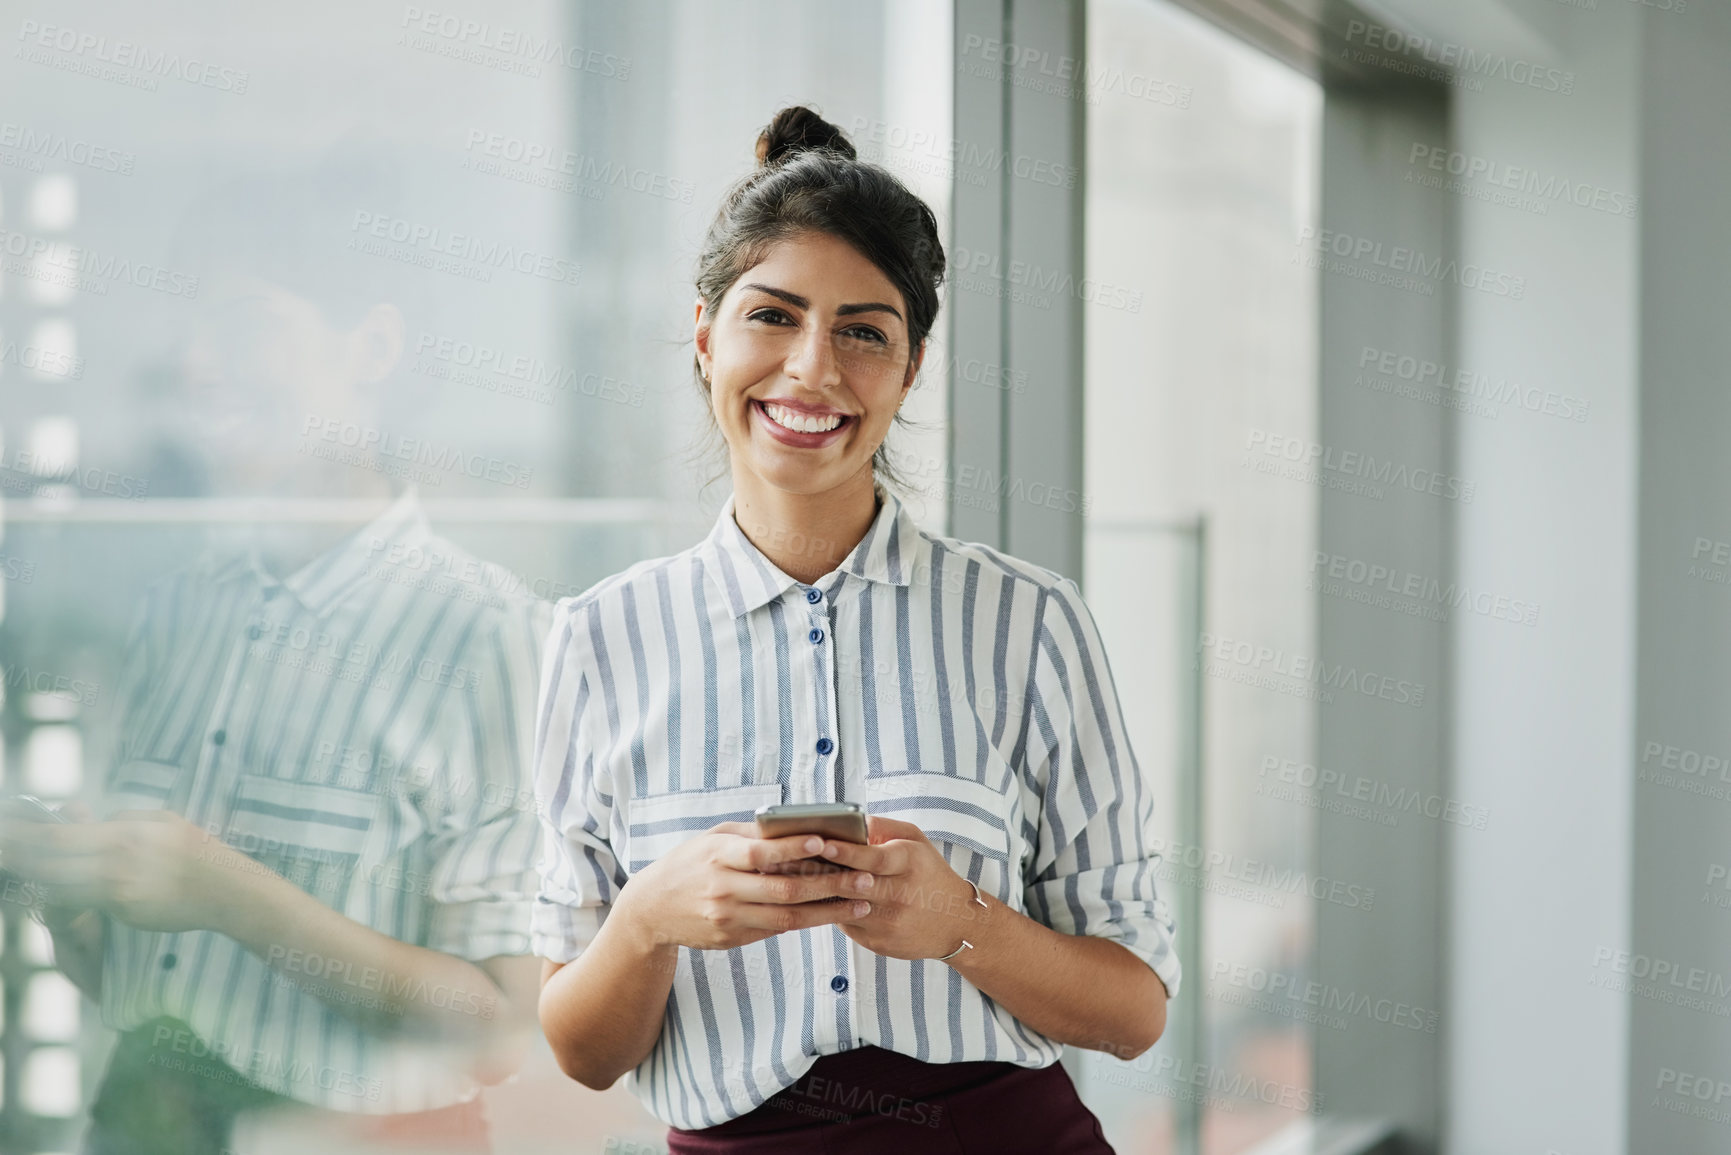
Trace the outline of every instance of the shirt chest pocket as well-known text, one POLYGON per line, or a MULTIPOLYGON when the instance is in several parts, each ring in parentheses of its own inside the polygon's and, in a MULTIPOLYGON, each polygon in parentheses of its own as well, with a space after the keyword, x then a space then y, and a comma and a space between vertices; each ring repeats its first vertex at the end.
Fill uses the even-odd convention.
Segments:
POLYGON ((101 804, 101 812, 106 819, 128 810, 146 811, 166 809, 183 770, 178 764, 145 760, 129 760, 120 765, 111 779, 101 804))
POLYGON ((224 840, 327 905, 341 910, 360 866, 378 832, 379 796, 367 791, 279 779, 261 774, 239 774, 224 840))
POLYGON ((778 782, 701 790, 670 792, 633 799, 629 804, 626 862, 628 874, 635 874, 685 841, 724 821, 754 821, 755 811, 762 806, 781 803, 784 789, 778 782))
POLYGON ((867 814, 905 821, 917 827, 934 843, 959 876, 971 880, 1017 911, 1023 910, 1021 878, 1011 870, 1012 833, 1019 821, 1013 799, 976 780, 937 773, 912 773, 869 778, 865 782, 867 814))

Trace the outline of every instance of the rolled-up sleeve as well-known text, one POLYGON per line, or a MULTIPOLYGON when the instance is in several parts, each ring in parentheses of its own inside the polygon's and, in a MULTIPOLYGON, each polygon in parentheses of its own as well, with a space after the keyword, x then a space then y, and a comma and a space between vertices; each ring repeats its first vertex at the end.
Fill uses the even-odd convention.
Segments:
POLYGON ((598 680, 591 675, 588 631, 593 608, 561 602, 545 646, 534 744, 535 792, 542 825, 539 893, 532 912, 532 954, 562 964, 577 958, 595 936, 626 877, 608 840, 614 796, 594 747, 599 723, 598 680))
POLYGON ((1038 839, 1024 896, 1030 915, 1056 931, 1112 938, 1149 964, 1172 997, 1179 991, 1180 971, 1170 907, 1157 886, 1158 854, 1152 795, 1131 748, 1121 708, 1097 626, 1075 583, 1066 577, 1048 589, 1041 610, 1030 702, 1031 726, 1028 757, 1042 797, 1038 839))
POLYGON ((541 832, 534 810, 527 753, 532 727, 528 690, 538 683, 536 661, 550 614, 545 602, 512 606, 466 656, 474 681, 471 689, 453 696, 459 708, 452 713, 462 731, 452 743, 455 776, 449 795, 465 800, 458 835, 447 843, 432 870, 429 893, 434 905, 428 946, 472 961, 530 953, 530 917, 538 882, 533 866, 541 832))

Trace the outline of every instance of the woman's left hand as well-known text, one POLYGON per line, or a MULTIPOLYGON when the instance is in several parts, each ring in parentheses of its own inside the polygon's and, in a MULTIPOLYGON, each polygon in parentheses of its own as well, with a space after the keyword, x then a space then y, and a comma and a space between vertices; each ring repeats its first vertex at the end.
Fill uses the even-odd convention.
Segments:
POLYGON ((30 877, 45 890, 50 904, 73 909, 95 908, 141 930, 171 932, 222 928, 228 912, 241 895, 243 881, 265 871, 259 864, 171 810, 123 811, 107 821, 66 824, 23 823, 4 831, 9 855, 17 872, 30 877))
POLYGON ((949 954, 977 932, 978 923, 988 918, 993 908, 979 906, 972 886, 954 871, 942 853, 917 826, 902 821, 874 816, 868 818, 868 846, 829 839, 818 857, 873 875, 872 888, 859 895, 870 902, 870 912, 862 917, 843 920, 837 924, 849 938, 877 954, 905 960, 930 959, 949 954))

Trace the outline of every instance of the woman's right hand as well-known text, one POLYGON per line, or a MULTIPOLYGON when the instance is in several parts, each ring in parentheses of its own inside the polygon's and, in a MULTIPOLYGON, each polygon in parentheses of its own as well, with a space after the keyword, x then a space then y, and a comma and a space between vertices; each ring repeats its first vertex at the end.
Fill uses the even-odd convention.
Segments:
POLYGON ((870 876, 860 871, 834 870, 824 859, 814 859, 808 872, 797 864, 820 853, 824 840, 812 834, 763 839, 752 822, 723 822, 689 839, 633 876, 617 897, 609 921, 624 915, 656 944, 720 951, 756 942, 784 932, 846 921, 869 913, 870 876), (766 870, 786 870, 790 873, 760 873, 766 870))

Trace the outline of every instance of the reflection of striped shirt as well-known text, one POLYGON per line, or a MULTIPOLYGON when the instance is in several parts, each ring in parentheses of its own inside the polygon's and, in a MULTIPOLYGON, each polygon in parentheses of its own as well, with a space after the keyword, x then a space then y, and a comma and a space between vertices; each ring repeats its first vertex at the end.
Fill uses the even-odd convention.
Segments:
MULTIPOLYGON (((434 536, 411 490, 373 523, 280 583, 248 555, 202 563, 159 582, 146 597, 129 647, 118 758, 107 782, 105 812, 168 807, 359 923, 403 941, 474 960, 527 953, 538 827, 528 780, 529 696, 551 607, 509 592, 521 583, 434 536)), ((232 940, 212 932, 154 933, 110 922, 102 995, 105 1020, 122 1031, 164 1014, 186 1021, 210 1050, 266 1089, 333 1110, 374 1113, 422 1110, 470 1099, 479 1088, 423 1039, 393 1042, 368 1033, 332 1003, 371 1010, 395 996, 422 994, 409 976, 352 972, 284 940, 278 957, 291 971, 280 975, 232 940)), ((491 1013, 485 990, 426 991, 429 1000, 491 1013)), ((185 1053, 187 1041, 167 1039, 164 1051, 185 1053)))
MULTIPOLYGON (((847 800, 921 827, 961 874, 1054 930, 1113 938, 1146 961, 1174 993, 1180 976, 1167 904, 1157 896, 1152 797, 1134 759, 1097 629, 1073 581, 982 546, 923 533, 894 495, 880 490, 882 505, 868 533, 837 570, 808 586, 782 573, 741 532, 730 497, 707 540, 677 556, 643 562, 558 605, 543 660, 534 785, 549 832, 534 920, 534 952, 558 963, 573 960, 587 946, 627 878, 688 837, 769 803, 847 800)), ((627 1082, 663 1122, 698 1129, 744 1114, 794 1082, 821 1056, 869 1043, 931 1062, 999 1060, 1037 1068, 1057 1060, 1062 1047, 1015 1019, 944 963, 880 957, 830 927, 784 934, 724 953, 681 949, 661 1037, 627 1082)))

